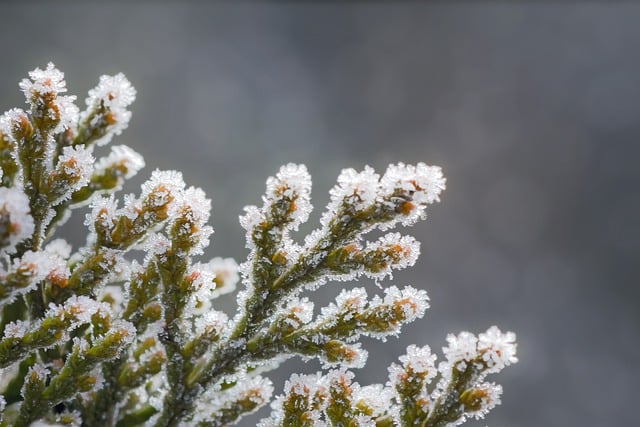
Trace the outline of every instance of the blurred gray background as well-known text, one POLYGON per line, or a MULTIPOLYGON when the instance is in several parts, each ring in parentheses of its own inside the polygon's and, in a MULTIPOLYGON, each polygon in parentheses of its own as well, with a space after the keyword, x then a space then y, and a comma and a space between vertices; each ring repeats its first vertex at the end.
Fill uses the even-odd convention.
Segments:
MULTIPOLYGON (((407 231, 423 242, 423 255, 415 268, 395 275, 396 284, 413 284, 428 290, 433 303, 425 318, 405 329, 403 336, 383 344, 368 340, 364 345, 371 351, 368 367, 357 373, 361 383, 385 381, 387 367, 413 342, 440 349, 448 332, 482 331, 493 324, 518 333, 520 362, 494 379, 504 385, 503 404, 477 426, 635 426, 640 354, 638 296, 640 145, 640 4, 589 2, 544 3, 467 2, 421 4, 417 2, 236 4, 185 1, 178 4, 158 3, 0 2, 0 101, 2 110, 24 104, 16 83, 32 69, 52 61, 66 73, 69 89, 81 102, 102 73, 124 72, 139 91, 130 128, 114 142, 128 144, 145 156, 148 166, 127 190, 132 191, 155 167, 183 170, 187 183, 203 187, 213 199, 215 236, 208 255, 245 257, 244 234, 236 220, 245 204, 259 203, 265 179, 286 162, 305 162, 314 177, 315 223, 341 168, 370 165, 382 172, 389 162, 424 162, 442 165, 449 182, 441 204, 432 207, 429 220, 407 231)), ((316 371, 318 364, 290 360, 273 375, 277 392, 292 371, 316 371)), ((82 243, 82 212, 65 227, 76 246, 82 243)), ((320 300, 327 301, 342 285, 324 287, 320 300)), ((253 425, 264 412, 242 421, 243 426, 253 425)), ((224 299, 224 310, 233 311, 233 299, 224 299)), ((376 286, 364 283, 374 294, 376 286)))

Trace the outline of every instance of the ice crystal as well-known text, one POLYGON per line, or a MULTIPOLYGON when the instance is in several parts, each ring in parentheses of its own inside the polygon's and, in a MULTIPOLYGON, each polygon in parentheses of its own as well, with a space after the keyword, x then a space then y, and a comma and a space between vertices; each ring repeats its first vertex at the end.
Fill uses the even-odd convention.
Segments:
POLYGON ((27 321, 17 320, 18 321, 11 322, 6 325, 4 330, 4 334, 3 338, 22 338, 28 330, 29 324, 27 321))
POLYGON ((71 256, 72 248, 68 242, 63 239, 54 239, 47 244, 44 249, 45 251, 53 256, 57 256, 63 259, 67 259, 71 256))
POLYGON ((472 361, 477 355, 477 337, 472 333, 464 331, 459 333, 458 335, 451 334, 447 335, 447 340, 448 346, 443 348, 443 352, 447 359, 448 363, 453 365, 459 370, 464 370, 467 365, 467 362, 472 361))
POLYGON ((206 268, 215 274, 214 283, 215 281, 216 287, 213 296, 214 297, 234 291, 236 286, 240 279, 238 270, 238 266, 236 262, 233 258, 228 258, 216 257, 208 262, 206 268))
POLYGON ((56 124, 52 130, 55 134, 56 133, 74 126, 77 120, 79 109, 75 104, 76 96, 58 95, 67 91, 66 84, 63 73, 59 70, 50 62, 44 70, 37 68, 33 71, 29 73, 29 79, 23 79, 19 85, 31 107, 32 113, 37 116, 41 114, 45 114, 47 119, 56 124), (45 107, 44 112, 40 109, 45 107))
MULTIPOLYGON (((185 186, 181 173, 176 171, 165 171, 155 170, 152 174, 149 180, 142 184, 142 192, 140 197, 144 204, 148 204, 152 208, 160 208, 168 206, 174 201, 176 197, 180 195, 185 186)), ((171 216, 175 215, 175 208, 172 212, 171 216)))
POLYGON ((109 170, 115 170, 119 171, 124 179, 128 179, 136 175, 138 171, 142 169, 145 165, 143 157, 128 146, 124 145, 111 146, 111 151, 109 155, 100 159, 95 165, 96 171, 99 171, 103 173, 109 170))
POLYGON ((87 106, 87 110, 81 114, 80 121, 90 121, 89 126, 98 126, 97 121, 102 119, 106 121, 107 128, 103 136, 96 141, 96 145, 104 145, 110 142, 113 136, 121 134, 122 131, 127 128, 131 117, 131 112, 126 109, 135 99, 136 95, 136 91, 126 77, 121 72, 114 76, 105 75, 101 76, 98 86, 90 90, 85 102, 87 106), (106 109, 105 118, 95 112, 102 108, 106 109))
POLYGON ((19 188, 12 188, 0 187, 0 252, 13 253, 18 243, 32 235, 34 231, 34 222, 30 212, 29 199, 19 188))
POLYGON ((357 211, 361 211, 372 204, 377 199, 379 188, 379 176, 371 167, 367 166, 362 172, 358 172, 354 169, 350 168, 342 170, 338 178, 338 185, 332 188, 330 192, 332 204, 330 209, 337 209, 340 203, 347 203, 357 211))
POLYGON ((29 119, 24 110, 17 108, 12 108, 4 113, 0 118, 0 132, 12 141, 19 139, 24 136, 25 133, 29 133, 30 124, 29 119))
POLYGON ((55 94, 67 92, 66 83, 64 79, 64 73, 57 69, 53 63, 49 62, 44 70, 37 68, 29 73, 29 79, 23 79, 19 84, 20 89, 27 95, 31 96, 34 94, 55 94))
POLYGON ((484 333, 479 334, 478 341, 478 351, 482 354, 482 358, 490 369, 491 372, 497 372, 503 369, 504 367, 517 362, 515 341, 516 337, 513 332, 502 333, 497 326, 492 326, 484 333))
POLYGON ((274 205, 280 200, 287 200, 287 209, 290 211, 285 213, 290 215, 292 223, 291 228, 296 230, 299 224, 307 220, 312 208, 310 201, 311 183, 311 177, 304 165, 298 165, 291 163, 281 167, 276 177, 269 177, 266 184, 267 188, 265 196, 265 205, 274 205))

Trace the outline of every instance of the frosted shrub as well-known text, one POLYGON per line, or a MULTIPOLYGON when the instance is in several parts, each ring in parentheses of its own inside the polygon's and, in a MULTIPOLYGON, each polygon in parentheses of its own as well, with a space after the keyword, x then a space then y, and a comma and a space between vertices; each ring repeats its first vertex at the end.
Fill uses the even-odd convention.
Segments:
POLYGON ((414 265, 421 247, 414 238, 389 230, 419 222, 446 186, 439 166, 395 164, 380 177, 372 168, 342 170, 319 227, 298 244, 289 235, 309 218, 311 178, 304 165, 287 164, 267 180, 262 206, 247 206, 241 219, 250 255, 238 266, 232 259, 193 260, 203 254, 213 231, 208 224, 211 203, 201 189, 186 186, 180 172, 155 170, 137 195, 115 196, 125 181, 145 166, 142 157, 127 146, 114 146, 108 155, 99 158, 93 147, 107 144, 127 127, 136 91, 122 74, 101 77, 98 86, 90 91, 83 112, 66 93, 64 75, 52 65, 33 71, 20 84, 29 109, 11 109, 0 118, 0 320, 1 425, 20 427, 47 424, 78 426, 219 426, 233 423, 271 401, 272 415, 260 421, 260 426, 453 426, 471 417, 480 418, 500 402, 501 387, 485 379, 517 361, 514 333, 503 333, 494 326, 476 336, 468 332, 448 336, 441 363, 429 347, 410 346, 390 368, 387 384, 359 385, 349 369, 364 366, 368 354, 359 342, 362 335, 384 340, 399 333, 403 325, 422 317, 430 303, 425 291, 411 287, 384 286, 382 290, 345 286, 332 304, 316 310, 312 301, 300 294, 331 281, 353 282, 364 276, 380 282, 397 270, 414 265), (321 360, 325 373, 292 376, 281 394, 272 399, 273 387, 263 373, 291 356, 321 360), (86 245, 74 251, 63 239, 51 239, 73 209, 88 204, 86 245), (217 296, 233 291, 239 281, 238 308, 232 319, 216 309, 217 296), (366 238, 373 229, 388 233, 373 241, 366 238), (144 259, 131 255, 130 250, 144 250, 144 259))

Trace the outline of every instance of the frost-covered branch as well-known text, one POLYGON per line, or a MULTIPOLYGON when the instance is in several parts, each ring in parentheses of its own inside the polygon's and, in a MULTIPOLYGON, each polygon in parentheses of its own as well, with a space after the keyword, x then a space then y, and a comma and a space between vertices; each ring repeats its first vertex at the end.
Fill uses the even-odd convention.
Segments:
POLYGON ((392 230, 399 225, 410 226, 425 218, 429 205, 438 202, 446 181, 438 166, 391 164, 381 176, 371 168, 342 170, 318 228, 298 243, 291 236, 311 213, 311 177, 305 165, 287 164, 267 180, 262 206, 248 206, 240 219, 250 254, 239 266, 231 258, 200 259, 209 243, 211 202, 202 189, 186 186, 180 171, 154 171, 138 192, 121 197, 118 192, 144 165, 143 157, 125 145, 102 148, 128 126, 136 91, 123 74, 101 77, 80 111, 67 91, 63 73, 51 64, 33 71, 18 85, 26 97, 27 109, 10 109, 0 117, 0 375, 0 427, 26 427, 38 420, 69 426, 220 426, 232 424, 270 402, 274 389, 265 374, 287 358, 318 359, 329 372, 309 376, 293 375, 281 395, 274 400, 272 416, 262 420, 260 426, 450 426, 484 415, 498 403, 502 388, 484 379, 515 362, 515 336, 493 327, 477 337, 469 333, 449 336, 444 360, 437 368, 429 347, 408 346, 407 354, 389 368, 389 382, 360 387, 349 369, 364 366, 368 354, 360 339, 365 336, 385 340, 400 333, 403 326, 422 317, 430 303, 425 291, 416 287, 380 286, 380 294, 346 284, 366 278, 380 284, 395 271, 415 265, 421 246, 413 237, 392 230), (56 238, 56 230, 76 208, 86 206, 87 244, 74 250, 63 238, 56 238), (332 281, 344 282, 334 302, 316 311, 312 291, 332 281), (232 318, 216 308, 216 297, 234 290, 241 281, 236 311, 232 318), (368 236, 374 229, 386 233, 377 239, 368 236))

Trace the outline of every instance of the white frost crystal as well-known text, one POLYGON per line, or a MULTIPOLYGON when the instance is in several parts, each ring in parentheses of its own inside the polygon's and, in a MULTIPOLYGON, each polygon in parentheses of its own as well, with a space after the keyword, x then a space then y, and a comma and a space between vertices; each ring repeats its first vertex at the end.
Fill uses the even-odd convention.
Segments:
POLYGON ((29 73, 29 79, 23 79, 19 84, 20 89, 26 94, 30 96, 34 94, 55 94, 67 92, 66 83, 64 79, 64 73, 56 68, 52 62, 49 62, 44 70, 37 68, 29 73))
POLYGON ((15 188, 0 187, 0 252, 12 253, 15 249, 18 243, 32 235, 34 231, 34 222, 30 213, 29 200, 22 190, 15 188))
POLYGON ((234 291, 236 286, 240 279, 238 269, 238 265, 233 258, 229 258, 215 257, 208 262, 206 268, 215 274, 216 289, 214 291, 212 297, 214 297, 234 291))
POLYGON ((381 183, 384 193, 389 194, 397 190, 401 190, 414 193, 414 201, 421 204, 429 204, 440 201, 439 196, 441 192, 445 189, 446 180, 443 176, 441 168, 437 166, 429 166, 421 162, 416 165, 407 165, 403 163, 399 163, 395 165, 389 165, 381 180, 381 183))
POLYGON ((91 177, 95 160, 88 149, 83 146, 75 147, 64 147, 62 153, 59 157, 54 185, 57 188, 60 183, 66 184, 67 188, 58 192, 57 197, 53 203, 56 204, 71 197, 73 192, 87 185, 91 177))
POLYGON ((126 171, 123 178, 128 179, 136 175, 138 171, 142 169, 145 165, 144 158, 139 154, 129 147, 125 145, 111 146, 111 151, 109 155, 100 159, 95 166, 96 172, 103 173, 108 169, 123 169, 126 171))
POLYGON ((459 370, 464 370, 469 362, 477 357, 477 338, 474 334, 464 331, 456 335, 452 334, 448 334, 446 339, 447 339, 448 346, 443 348, 443 352, 447 359, 448 364, 455 367, 459 370))
POLYGON ((350 168, 342 170, 338 178, 338 184, 330 190, 332 204, 332 208, 336 209, 343 200, 353 206, 356 211, 363 210, 372 204, 375 200, 378 194, 379 188, 379 176, 371 167, 367 166, 362 172, 358 172, 354 169, 350 168))
POLYGON ((126 109, 135 99, 136 95, 136 91, 126 77, 121 72, 113 76, 104 75, 100 77, 99 85, 89 91, 89 95, 86 99, 87 110, 83 112, 80 121, 86 121, 94 111, 102 106, 108 110, 110 115, 107 121, 108 125, 107 131, 104 136, 97 141, 97 145, 104 145, 111 141, 113 136, 121 134, 122 131, 127 128, 131 117, 131 112, 126 109))
MULTIPOLYGON (((151 207, 156 208, 163 207, 169 205, 171 201, 181 194, 185 187, 181 172, 171 170, 167 171, 161 171, 156 169, 148 180, 142 184, 142 191, 140 199, 149 203, 151 207)), ((175 214, 175 208, 172 212, 175 214)))
POLYGON ((281 167, 276 177, 269 177, 266 184, 267 188, 265 196, 265 206, 274 203, 281 198, 286 198, 294 201, 291 212, 293 223, 292 228, 296 230, 298 225, 306 221, 312 208, 310 201, 311 183, 311 178, 305 165, 299 165, 290 163, 281 167))
POLYGON ((412 344, 407 347, 406 354, 400 357, 401 366, 394 363, 389 366, 389 377, 390 385, 394 387, 406 380, 407 373, 410 369, 413 373, 424 374, 424 380, 427 384, 437 375, 438 371, 435 365, 436 355, 431 353, 430 347, 427 345, 420 347, 412 344))
POLYGON ((499 372, 505 367, 517 362, 516 351, 516 335, 512 332, 502 333, 497 326, 492 326, 486 332, 479 335, 478 344, 478 351, 482 354, 482 358, 490 369, 490 372, 499 372))
POLYGON ((76 125, 80 109, 74 104, 76 96, 58 95, 67 91, 64 73, 57 69, 54 64, 50 62, 44 70, 37 68, 33 71, 29 72, 30 79, 23 79, 19 85, 26 97, 29 104, 34 112, 43 106, 41 100, 45 97, 53 97, 52 101, 53 105, 48 107, 45 113, 49 115, 50 120, 57 122, 56 126, 52 131, 56 133, 76 125))

